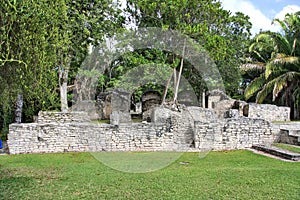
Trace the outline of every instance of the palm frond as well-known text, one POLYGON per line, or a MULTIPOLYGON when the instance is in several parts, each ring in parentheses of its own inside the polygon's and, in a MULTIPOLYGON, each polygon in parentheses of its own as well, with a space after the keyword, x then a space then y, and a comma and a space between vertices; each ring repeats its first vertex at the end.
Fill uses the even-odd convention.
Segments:
POLYGON ((265 73, 265 78, 268 79, 272 73, 273 71, 273 67, 272 63, 268 62, 270 63, 267 63, 265 73))
POLYGON ((288 64, 299 64, 300 62, 300 57, 293 56, 289 56, 284 54, 277 54, 277 56, 271 61, 275 64, 279 64, 281 65, 288 64))
POLYGON ((262 42, 267 43, 271 41, 273 39, 270 37, 270 33, 272 32, 261 32, 263 33, 259 33, 256 37, 255 40, 256 38, 256 42, 262 42))
POLYGON ((286 34, 288 32, 288 28, 284 22, 284 21, 281 20, 277 18, 272 21, 272 25, 276 23, 278 23, 284 31, 286 34))
POLYGON ((271 33, 272 37, 272 38, 274 41, 274 45, 276 46, 277 50, 277 52, 282 53, 291 54, 292 50, 292 44, 290 44, 290 43, 287 39, 287 38, 278 33, 271 33))
POLYGON ((272 23, 278 23, 284 31, 284 34, 268 31, 262 32, 255 36, 253 44, 249 47, 249 51, 259 60, 263 57, 266 59, 265 72, 258 78, 249 84, 245 91, 245 96, 247 100, 257 92, 256 99, 256 103, 261 103, 272 94, 273 98, 273 102, 279 95, 281 95, 288 99, 287 95, 288 91, 298 91, 300 80, 300 30, 300 11, 294 14, 287 14, 284 20, 274 19, 272 23))
POLYGON ((253 71, 264 72, 265 68, 265 63, 257 62, 259 63, 247 63, 240 66, 240 68, 241 70, 246 72, 249 71, 253 71))
POLYGON ((279 93, 286 87, 287 87, 289 82, 295 81, 295 79, 300 78, 300 73, 298 72, 288 72, 280 76, 275 79, 275 84, 273 90, 273 102, 277 98, 279 93))
POLYGON ((265 79, 264 74, 260 74, 262 75, 258 77, 253 80, 247 87, 244 94, 245 95, 245 99, 247 100, 255 94, 255 93, 259 91, 264 84, 265 83, 265 79))
POLYGON ((283 65, 278 64, 273 62, 273 60, 271 60, 271 61, 267 63, 265 69, 266 67, 265 72, 265 78, 266 80, 270 80, 275 78, 279 76, 283 73, 285 73, 286 70, 284 70, 283 65))
POLYGON ((278 96, 278 95, 283 89, 284 88, 286 87, 288 83, 287 78, 288 80, 288 73, 285 74, 284 74, 281 76, 276 78, 275 80, 275 84, 273 90, 273 99, 271 100, 275 101, 275 100, 278 96))
POLYGON ((277 52, 289 54, 292 52, 292 46, 286 37, 285 37, 279 33, 271 32, 264 32, 266 33, 262 33, 257 36, 257 41, 272 41, 274 48, 275 52, 277 52))
POLYGON ((273 79, 273 80, 267 83, 263 86, 262 90, 260 90, 257 94, 256 99, 256 103, 263 103, 263 102, 270 93, 271 93, 275 83, 275 79, 273 79))
POLYGON ((255 53, 263 62, 267 62, 267 61, 258 51, 254 50, 253 53, 255 53))
POLYGON ((266 59, 262 56, 260 52, 264 51, 262 50, 266 48, 266 44, 261 42, 255 42, 251 44, 249 48, 249 52, 252 53, 253 53, 264 62, 266 62, 266 59))
POLYGON ((300 57, 289 56, 285 54, 283 54, 277 53, 275 57, 276 58, 271 59, 266 65, 265 74, 265 76, 267 80, 271 77, 275 78, 273 77, 280 76, 282 73, 286 73, 288 71, 298 71, 296 66, 300 63, 300 57))

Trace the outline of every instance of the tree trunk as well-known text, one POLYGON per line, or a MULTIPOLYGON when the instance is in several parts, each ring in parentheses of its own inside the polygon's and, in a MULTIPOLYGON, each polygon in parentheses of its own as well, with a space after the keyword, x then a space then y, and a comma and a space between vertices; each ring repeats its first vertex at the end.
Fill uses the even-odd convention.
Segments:
POLYGON ((162 106, 165 102, 166 98, 169 86, 173 75, 172 73, 167 81, 164 91, 163 98, 161 104, 162 106))
POLYGON ((185 54, 186 42, 187 41, 184 41, 183 52, 181 60, 179 73, 178 75, 176 84, 175 88, 174 99, 174 103, 178 102, 177 101, 178 95, 179 86, 181 78, 183 67, 183 63, 185 54))
POLYGON ((173 68, 174 80, 174 91, 175 93, 175 89, 177 84, 177 74, 176 67, 173 68))
POLYGON ((60 73, 59 78, 60 95, 61 107, 61 111, 63 112, 67 112, 68 110, 67 92, 68 90, 67 84, 68 78, 68 69, 64 69, 66 70, 61 69, 59 73, 60 73))
POLYGON ((22 115, 23 101, 23 95, 22 93, 18 93, 16 103, 15 118, 15 122, 17 123, 21 123, 22 119, 22 115))
POLYGON ((298 104, 295 109, 295 119, 298 120, 300 119, 300 110, 298 104))

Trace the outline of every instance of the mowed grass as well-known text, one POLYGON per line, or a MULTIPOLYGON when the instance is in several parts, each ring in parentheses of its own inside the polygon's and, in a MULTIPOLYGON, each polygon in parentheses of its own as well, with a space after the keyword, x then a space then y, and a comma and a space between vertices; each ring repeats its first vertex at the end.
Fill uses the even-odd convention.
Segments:
POLYGON ((185 153, 177 160, 167 167, 157 171, 146 173, 126 173, 112 169, 102 164, 89 153, 40 154, 26 155, 16 155, 0 156, 0 199, 123 199, 213 199, 300 199, 300 163, 286 162, 255 154, 250 151, 243 150, 239 151, 211 152, 205 157, 200 159, 197 153, 185 153))
POLYGON ((299 153, 300 155, 300 147, 299 147, 292 145, 281 143, 274 143, 273 146, 277 147, 290 151, 294 153, 299 153))

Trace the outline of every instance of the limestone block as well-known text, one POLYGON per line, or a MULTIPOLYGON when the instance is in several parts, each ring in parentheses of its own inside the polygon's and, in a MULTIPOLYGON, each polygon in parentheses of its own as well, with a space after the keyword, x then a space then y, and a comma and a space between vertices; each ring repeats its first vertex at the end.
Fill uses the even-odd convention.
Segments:
POLYGON ((127 123, 131 122, 131 116, 129 112, 113 111, 110 116, 110 124, 115 125, 119 125, 121 123, 127 123))

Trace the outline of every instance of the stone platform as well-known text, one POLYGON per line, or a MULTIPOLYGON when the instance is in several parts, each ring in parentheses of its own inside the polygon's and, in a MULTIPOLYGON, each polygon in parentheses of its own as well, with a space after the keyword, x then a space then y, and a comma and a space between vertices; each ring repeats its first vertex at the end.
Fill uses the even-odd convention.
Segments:
POLYGON ((272 146, 258 145, 253 145, 252 148, 256 150, 264 152, 275 156, 278 157, 288 160, 296 161, 300 161, 300 154, 294 153, 287 150, 272 146))

